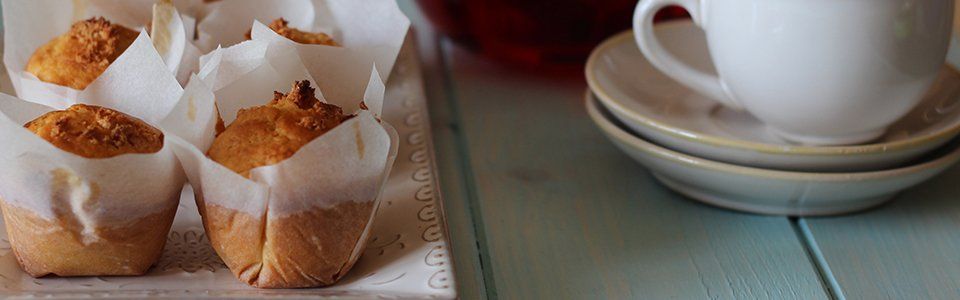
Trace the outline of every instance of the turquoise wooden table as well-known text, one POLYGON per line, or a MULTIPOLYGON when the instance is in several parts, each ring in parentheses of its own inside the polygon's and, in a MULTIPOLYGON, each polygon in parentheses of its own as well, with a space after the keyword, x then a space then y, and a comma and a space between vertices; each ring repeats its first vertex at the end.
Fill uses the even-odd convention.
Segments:
POLYGON ((425 72, 446 215, 448 220, 460 296, 465 299, 625 299, 960 299, 960 166, 937 178, 907 191, 890 204, 856 215, 822 218, 792 218, 751 215, 711 207, 688 200, 655 182, 648 171, 615 148, 588 119, 581 101, 586 85, 581 75, 550 75, 521 73, 477 57, 433 32, 411 0, 400 1, 416 27, 425 72))

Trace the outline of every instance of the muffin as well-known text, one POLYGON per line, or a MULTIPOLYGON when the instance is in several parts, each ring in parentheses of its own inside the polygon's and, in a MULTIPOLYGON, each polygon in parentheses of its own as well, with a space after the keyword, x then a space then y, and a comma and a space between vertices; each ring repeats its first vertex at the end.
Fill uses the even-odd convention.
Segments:
POLYGON ((36 76, 42 81, 73 88, 79 90, 83 90, 106 70, 134 41, 139 36, 137 32, 122 26, 112 23, 100 16, 73 24, 68 32, 52 40, 35 51, 27 63, 26 71, 36 76))
MULTIPOLYGON (((292 288, 326 286, 334 283, 343 276, 356 260, 357 245, 364 243, 361 239, 375 208, 375 201, 346 201, 327 207, 311 207, 292 214, 276 215, 271 212, 264 215, 254 215, 213 204, 206 205, 201 192, 197 198, 206 231, 213 247, 235 275, 243 282, 260 288, 292 288)), ((279 163, 291 157, 304 146, 352 117, 343 113, 340 107, 324 103, 317 99, 308 81, 299 81, 294 84, 290 92, 286 94, 275 92, 274 99, 265 105, 240 110, 235 121, 217 136, 207 154, 209 158, 238 174, 249 178, 251 169, 279 163)))
MULTIPOLYGON (((288 22, 284 18, 279 18, 270 23, 268 27, 275 32, 280 35, 295 42, 303 44, 310 44, 334 46, 339 46, 339 44, 329 35, 325 33, 317 33, 305 32, 288 26, 288 22)), ((249 30, 246 34, 247 40, 251 39, 251 33, 249 30)))
MULTIPOLYGON (((87 182, 69 169, 57 169, 52 172, 50 197, 54 202, 52 219, 42 217, 30 209, 12 205, 6 201, 0 201, 10 243, 20 266, 31 276, 38 277, 51 274, 65 276, 142 275, 159 258, 176 210, 176 202, 171 203, 161 211, 109 225, 97 221, 89 212, 104 209, 103 202, 114 199, 101 199, 100 192, 108 182, 87 182)), ((162 149, 164 137, 162 132, 138 119, 110 109, 95 106, 76 104, 65 110, 49 112, 23 125, 30 131, 60 149, 88 159, 103 159, 130 153, 156 153, 162 149)))

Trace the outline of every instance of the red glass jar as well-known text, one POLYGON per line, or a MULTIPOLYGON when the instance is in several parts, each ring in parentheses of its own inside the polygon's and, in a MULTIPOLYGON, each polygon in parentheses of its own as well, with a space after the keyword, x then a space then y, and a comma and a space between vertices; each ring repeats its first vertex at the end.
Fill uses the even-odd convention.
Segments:
MULTIPOLYGON (((421 8, 438 30, 457 41, 486 56, 516 65, 538 68, 545 67, 580 67, 592 49, 604 39, 616 33, 630 28, 636 0, 416 0, 421 8)), ((661 12, 657 19, 666 19, 688 16, 683 9, 671 7, 661 12)))

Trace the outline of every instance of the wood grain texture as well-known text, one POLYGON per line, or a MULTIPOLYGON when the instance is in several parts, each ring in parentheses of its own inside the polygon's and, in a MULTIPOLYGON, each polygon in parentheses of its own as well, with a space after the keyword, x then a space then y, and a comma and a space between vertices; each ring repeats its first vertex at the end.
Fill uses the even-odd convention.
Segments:
POLYGON ((473 202, 484 264, 485 283, 492 297, 507 299, 636 299, 819 299, 828 297, 812 263, 787 218, 746 215, 708 207, 689 201, 657 184, 647 171, 612 146, 586 117, 581 99, 585 85, 581 76, 520 73, 490 64, 445 42, 444 51, 453 83, 454 109, 459 112, 467 158, 475 183, 473 202))
POLYGON ((904 192, 891 203, 874 210, 855 215, 830 218, 806 218, 801 226, 806 225, 840 288, 839 295, 847 299, 960 299, 960 220, 960 195, 956 184, 960 181, 960 168, 955 167, 935 179, 904 192))
POLYGON ((419 51, 429 108, 437 168, 442 196, 444 213, 448 227, 451 245, 458 296, 463 299, 486 299, 486 291, 483 281, 478 245, 468 200, 467 186, 460 151, 455 134, 456 121, 449 106, 446 84, 447 78, 442 65, 437 36, 413 0, 399 0, 398 4, 411 20, 419 51))

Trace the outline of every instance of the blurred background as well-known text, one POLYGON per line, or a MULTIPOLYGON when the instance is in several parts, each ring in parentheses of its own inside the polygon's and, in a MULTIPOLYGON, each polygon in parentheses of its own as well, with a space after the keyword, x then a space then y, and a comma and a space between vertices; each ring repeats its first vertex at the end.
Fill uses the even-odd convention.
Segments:
MULTIPOLYGON (((604 39, 616 33, 630 28, 636 0, 419 0, 415 0, 438 31, 474 52, 497 61, 517 67, 543 69, 580 69, 592 49, 604 39)), ((678 7, 671 7, 659 12, 657 21, 688 17, 686 11, 678 7)))

